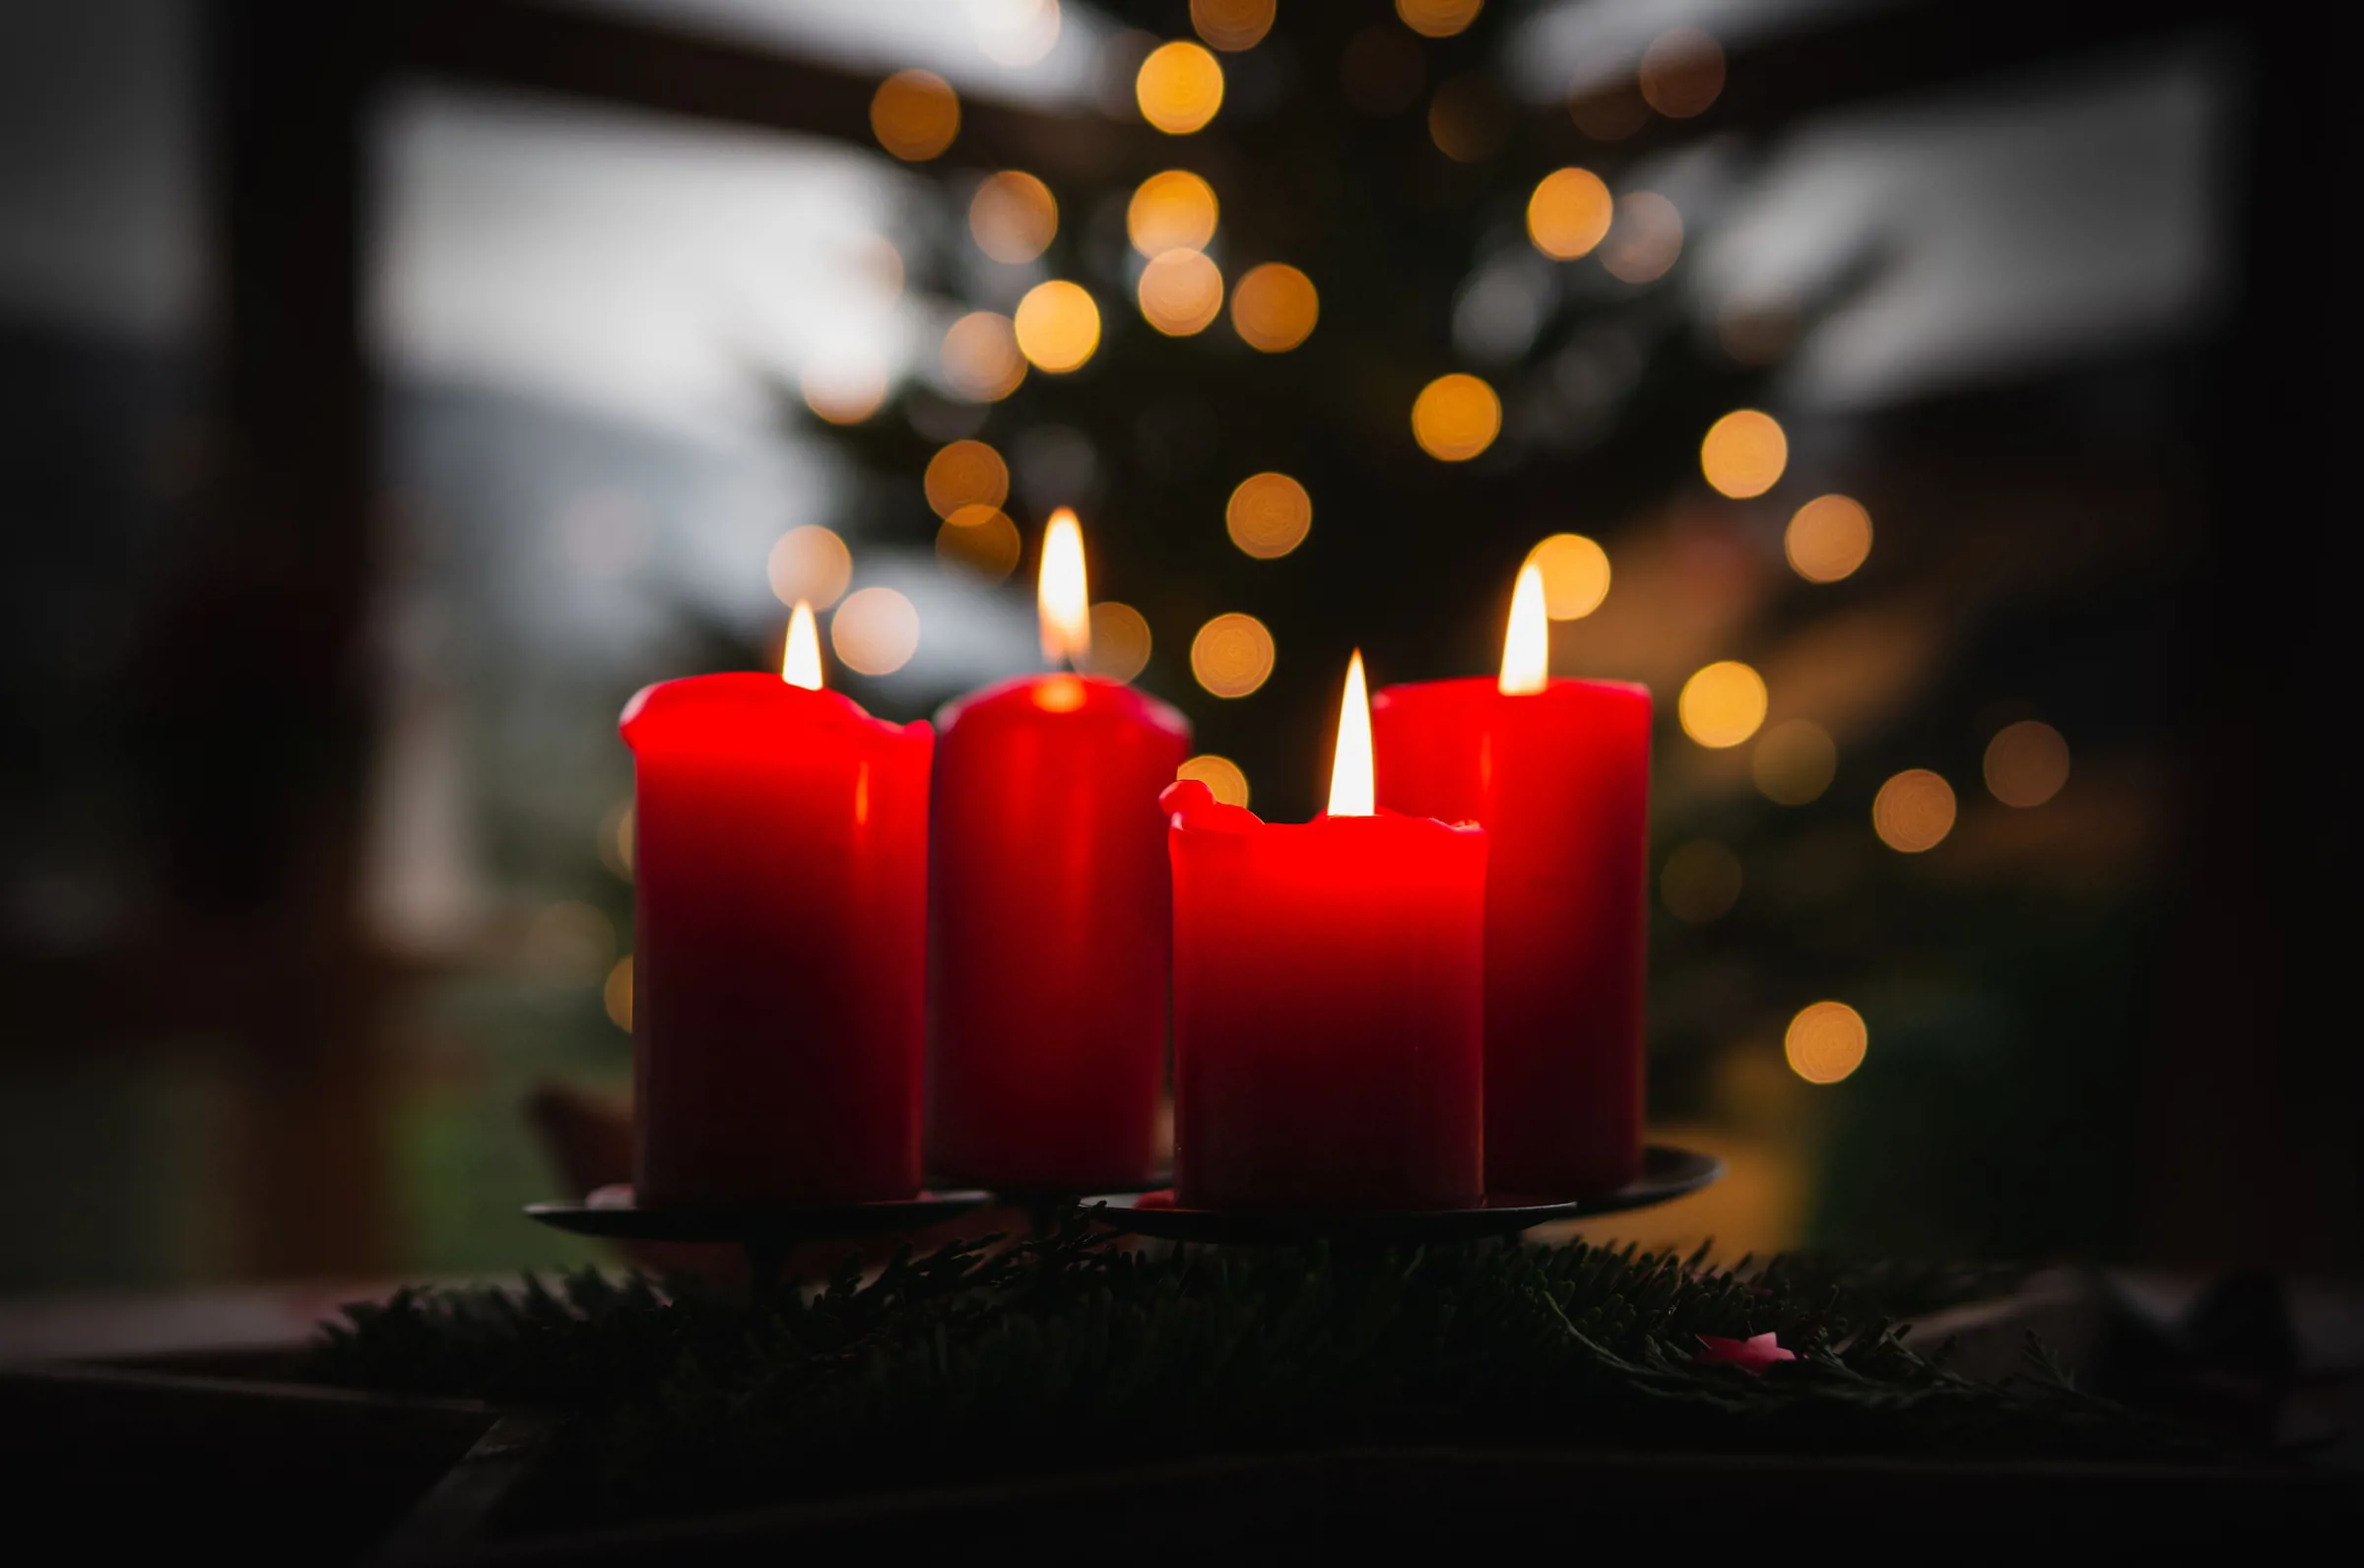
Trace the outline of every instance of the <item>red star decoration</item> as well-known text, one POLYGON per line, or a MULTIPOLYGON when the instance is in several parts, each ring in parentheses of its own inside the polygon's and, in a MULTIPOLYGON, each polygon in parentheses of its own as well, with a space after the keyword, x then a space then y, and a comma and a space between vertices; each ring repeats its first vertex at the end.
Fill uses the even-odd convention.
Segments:
POLYGON ((1703 1349, 1697 1358, 1701 1363, 1730 1365, 1738 1367, 1753 1376, 1761 1376, 1769 1365, 1797 1359, 1795 1352, 1780 1346, 1774 1332, 1767 1332, 1742 1339, 1697 1335, 1703 1349))

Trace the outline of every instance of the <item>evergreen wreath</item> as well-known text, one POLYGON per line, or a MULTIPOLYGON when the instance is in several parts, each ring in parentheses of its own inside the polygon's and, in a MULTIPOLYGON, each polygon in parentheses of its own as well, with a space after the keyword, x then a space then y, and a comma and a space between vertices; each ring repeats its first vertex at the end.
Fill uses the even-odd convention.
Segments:
POLYGON ((1966 1378, 1902 1341, 1897 1315, 1993 1295, 2008 1276, 1997 1269, 1848 1269, 1802 1259, 1716 1269, 1706 1258, 1588 1245, 1134 1250, 1079 1221, 1003 1247, 992 1237, 900 1256, 871 1278, 850 1263, 825 1282, 753 1305, 704 1281, 582 1272, 514 1288, 406 1289, 328 1328, 303 1369, 312 1380, 402 1393, 474 1397, 556 1415, 553 1457, 539 1482, 583 1521, 1214 1454, 1376 1444, 2190 1458, 2196 1440, 2081 1392, 2033 1339, 2026 1373, 1997 1383, 1966 1378), (1770 1333, 1795 1360, 1734 1365, 1733 1343, 1770 1333))

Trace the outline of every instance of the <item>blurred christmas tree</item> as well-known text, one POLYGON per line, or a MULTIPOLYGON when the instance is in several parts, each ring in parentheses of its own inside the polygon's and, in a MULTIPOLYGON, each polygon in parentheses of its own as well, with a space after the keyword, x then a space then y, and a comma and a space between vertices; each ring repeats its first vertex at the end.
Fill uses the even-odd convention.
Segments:
MULTIPOLYGON (((902 260, 908 288, 947 302, 941 355, 886 403, 809 377, 805 403, 863 477, 851 503, 866 535, 936 548, 949 569, 1030 583, 1030 542, 1053 507, 1075 506, 1090 541, 1097 667, 1174 698, 1270 818, 1300 819, 1317 808, 1348 651, 1363 648, 1375 685, 1490 670, 1515 570, 1539 549, 1549 578, 1557 674, 1647 680, 1658 693, 1663 738, 1654 830, 1653 1118, 1836 1126, 1816 1203, 1826 1237, 1885 1246, 2037 1248, 2118 1236, 2120 1181, 2105 1173, 2130 1118, 2113 1086, 2132 1028, 2125 990, 2090 985, 2090 964, 2145 939, 2124 896, 2072 900, 2008 878, 1933 877, 1929 855, 1971 808, 1947 782, 1985 775, 2001 802, 2032 807, 2060 790, 2068 753, 2033 711, 2021 648, 2090 607, 1996 609, 2009 597, 2009 536, 1884 529, 1876 561, 1866 505, 1802 482, 1780 424, 1754 411, 1776 366, 1831 297, 1716 308, 1684 281, 1716 201, 1674 202, 1645 177, 1683 173, 1682 126, 1718 101, 1727 61, 1705 33, 1678 27, 1564 103, 1521 102, 1507 77, 1524 11, 1467 0, 1275 7, 1265 0, 1125 0, 1100 7, 1130 27, 1103 49, 1112 117, 1058 150, 1056 172, 977 163, 944 84, 911 72, 883 84, 872 116, 881 144, 934 180, 941 210, 902 260), (1851 1078, 1842 1105, 1806 1085, 1851 1078)), ((1712 183, 1742 178, 1759 147, 1729 134, 1712 149, 1712 183)), ((2091 836, 2091 819, 2005 846, 2022 857, 2091 836)))

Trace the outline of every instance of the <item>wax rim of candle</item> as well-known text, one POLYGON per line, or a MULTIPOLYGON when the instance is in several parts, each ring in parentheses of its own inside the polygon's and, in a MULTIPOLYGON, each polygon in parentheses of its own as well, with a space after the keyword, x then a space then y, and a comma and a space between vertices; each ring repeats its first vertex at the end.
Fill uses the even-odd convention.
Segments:
POLYGON ((1334 817, 1324 813, 1303 823, 1270 822, 1245 808, 1216 802, 1208 786, 1196 779, 1185 779, 1167 787, 1159 796, 1159 805, 1167 813, 1172 830, 1222 834, 1237 836, 1257 831, 1402 832, 1407 824, 1415 829, 1430 827, 1449 833, 1483 836, 1483 827, 1475 821, 1445 822, 1435 818, 1412 817, 1383 807, 1373 814, 1334 817), (1347 824, 1394 824, 1366 828, 1347 824))
POLYGON ((1482 688, 1505 702, 1533 702, 1551 699, 1568 700, 1568 693, 1629 693, 1654 702, 1652 688, 1644 683, 1591 678, 1552 676, 1541 690, 1525 693, 1500 692, 1497 677, 1479 676, 1398 683, 1374 690, 1370 698, 1374 713, 1392 705, 1398 694, 1433 691, 1482 688))
POLYGON ((969 711, 995 705, 1022 703, 1034 711, 1053 713, 1070 722, 1103 721, 1123 715, 1136 715, 1168 732, 1188 740, 1192 725, 1178 709, 1138 687, 1097 676, 1060 673, 1042 673, 1015 677, 971 690, 944 704, 934 716, 938 730, 948 729, 969 711), (1055 681, 1079 683, 1086 700, 1072 706, 1052 707, 1034 701, 1033 693, 1042 684, 1055 681), (1130 700, 1119 701, 1115 694, 1121 693, 1130 700))
POLYGON ((728 713, 748 723, 764 723, 794 711, 802 722, 822 724, 888 744, 933 738, 934 731, 926 720, 899 725, 874 716, 842 691, 801 688, 765 672, 727 672, 653 683, 634 693, 619 716, 619 732, 628 746, 637 747, 635 736, 651 730, 670 730, 678 721, 689 726, 693 711, 710 717, 728 713))

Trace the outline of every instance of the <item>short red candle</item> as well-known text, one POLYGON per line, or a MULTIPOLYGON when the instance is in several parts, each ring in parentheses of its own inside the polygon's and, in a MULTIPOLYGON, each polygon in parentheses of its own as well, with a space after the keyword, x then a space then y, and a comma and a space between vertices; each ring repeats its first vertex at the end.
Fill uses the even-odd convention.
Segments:
POLYGON ((1478 821, 1489 835, 1484 965, 1486 1173, 1489 1192, 1568 1198, 1614 1190, 1638 1173, 1642 1139, 1647 802, 1652 700, 1645 686, 1556 679, 1532 693, 1506 694, 1488 678, 1405 685, 1380 690, 1372 704, 1379 803, 1408 815, 1478 821))
POLYGON ((1485 839, 1479 829, 1395 816, 1322 817, 1306 824, 1267 824, 1243 808, 1215 805, 1203 783, 1185 780, 1166 791, 1173 867, 1177 1201, 1196 1208, 1375 1209, 1471 1207, 1483 1195, 1481 956, 1485 839))
POLYGON ((920 1185, 921 1068, 924 1050, 926 842, 931 728, 881 723, 845 696, 751 672, 674 681, 643 689, 624 710, 620 729, 635 754, 635 1189, 643 1204, 826 1204, 909 1198, 920 1185))
POLYGON ((1189 726, 1170 706, 1115 682, 1062 674, 1017 680, 959 699, 943 710, 935 788, 933 934, 935 1013, 930 1095, 930 1167, 945 1178, 1004 1189, 1097 1191, 1145 1183, 1159 1160, 1157 1121, 1164 1077, 1169 990, 1169 883, 1159 793, 1188 753, 1189 726))
POLYGON ((1385 1209, 1470 1207, 1483 1198, 1482 940, 1487 839, 1479 827, 1372 813, 1369 721, 1359 654, 1349 669, 1330 813, 1304 825, 1267 824, 1243 808, 1216 804, 1204 783, 1186 780, 1165 790, 1173 870, 1177 1200, 1191 1207, 1247 1209, 1385 1209))

